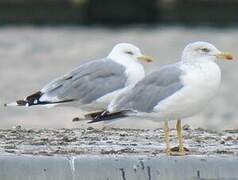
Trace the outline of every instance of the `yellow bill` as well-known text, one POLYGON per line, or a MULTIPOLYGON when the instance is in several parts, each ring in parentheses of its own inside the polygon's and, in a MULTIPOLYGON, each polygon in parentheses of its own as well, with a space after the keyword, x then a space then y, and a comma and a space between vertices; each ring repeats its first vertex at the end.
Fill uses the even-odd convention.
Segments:
POLYGON ((234 58, 232 54, 227 52, 222 52, 218 54, 215 56, 219 59, 226 60, 233 60, 234 58))
POLYGON ((152 62, 153 60, 153 58, 149 56, 145 55, 143 55, 139 57, 136 59, 141 60, 147 62, 152 62))

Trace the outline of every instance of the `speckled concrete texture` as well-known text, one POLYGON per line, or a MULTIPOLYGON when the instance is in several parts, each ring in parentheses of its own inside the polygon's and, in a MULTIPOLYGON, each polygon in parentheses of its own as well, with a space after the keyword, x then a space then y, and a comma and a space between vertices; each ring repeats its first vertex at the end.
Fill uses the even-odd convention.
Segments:
MULTIPOLYGON (((70 156, 75 155, 107 155, 111 154, 116 155, 146 155, 151 157, 159 155, 164 155, 165 144, 164 141, 164 134, 162 129, 149 130, 129 129, 108 128, 98 129, 90 127, 86 129, 31 129, 25 129, 18 127, 5 130, 0 130, 0 154, 14 154, 21 155, 23 154, 51 156, 60 155, 70 156)), ((200 129, 192 129, 187 126, 184 126, 184 138, 185 146, 190 150, 189 155, 214 155, 219 156, 221 155, 238 156, 238 130, 222 131, 218 132, 199 128, 200 129)), ((177 147, 176 131, 172 128, 170 138, 172 147, 177 147)))

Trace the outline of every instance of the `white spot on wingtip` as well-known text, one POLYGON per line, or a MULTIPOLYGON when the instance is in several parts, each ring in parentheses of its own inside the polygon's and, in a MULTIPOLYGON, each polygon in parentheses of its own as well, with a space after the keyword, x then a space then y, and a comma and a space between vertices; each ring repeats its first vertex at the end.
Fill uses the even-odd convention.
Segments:
POLYGON ((33 103, 36 104, 39 102, 36 100, 35 99, 33 103))
POLYGON ((4 104, 5 108, 7 106, 17 106, 19 105, 15 102, 11 102, 13 103, 4 104))

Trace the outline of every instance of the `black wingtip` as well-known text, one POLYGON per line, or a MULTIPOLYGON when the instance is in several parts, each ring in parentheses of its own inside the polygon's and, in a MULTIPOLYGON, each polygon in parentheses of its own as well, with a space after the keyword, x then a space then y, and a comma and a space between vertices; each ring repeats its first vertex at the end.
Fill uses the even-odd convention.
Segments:
POLYGON ((29 106, 34 105, 36 105, 40 103, 39 98, 40 100, 40 98, 43 94, 43 93, 39 91, 26 97, 26 101, 22 101, 19 103, 25 103, 26 106, 27 102, 29 106))
POLYGON ((92 120, 88 122, 88 124, 95 123, 101 121, 105 121, 108 115, 109 113, 110 115, 110 112, 105 110, 106 111, 102 111, 102 112, 87 114, 90 115, 92 120))
POLYGON ((5 102, 3 106, 6 107, 7 107, 7 104, 5 102))
POLYGON ((24 100, 17 100, 16 102, 17 106, 26 106, 26 105, 28 102, 24 100))
POLYGON ((100 115, 105 111, 103 110, 104 111, 91 112, 93 113, 86 114, 85 113, 84 118, 92 120, 96 118, 96 117, 100 115))
POLYGON ((126 112, 129 112, 127 111, 123 111, 115 112, 111 113, 107 111, 103 111, 103 112, 99 114, 94 118, 92 119, 94 120, 89 121, 88 124, 94 123, 102 121, 107 121, 119 118, 123 118, 127 117, 126 112))

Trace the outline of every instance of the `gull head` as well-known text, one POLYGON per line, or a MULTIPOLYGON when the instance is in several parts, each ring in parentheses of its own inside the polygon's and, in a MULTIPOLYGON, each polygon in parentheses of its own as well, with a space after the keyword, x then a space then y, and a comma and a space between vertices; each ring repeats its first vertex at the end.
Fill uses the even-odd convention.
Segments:
POLYGON ((233 57, 230 53, 224 52, 222 52, 219 50, 213 45, 207 42, 198 41, 198 42, 191 43, 187 45, 183 51, 182 57, 182 61, 193 63, 199 62, 210 61, 215 61, 220 59, 225 60, 232 60, 233 58, 233 57))
POLYGON ((135 61, 142 60, 146 62, 151 62, 152 60, 152 58, 148 56, 142 54, 139 48, 132 44, 126 43, 120 43, 116 45, 115 45, 107 57, 119 63, 125 64, 126 62, 130 63, 130 61, 135 61))

